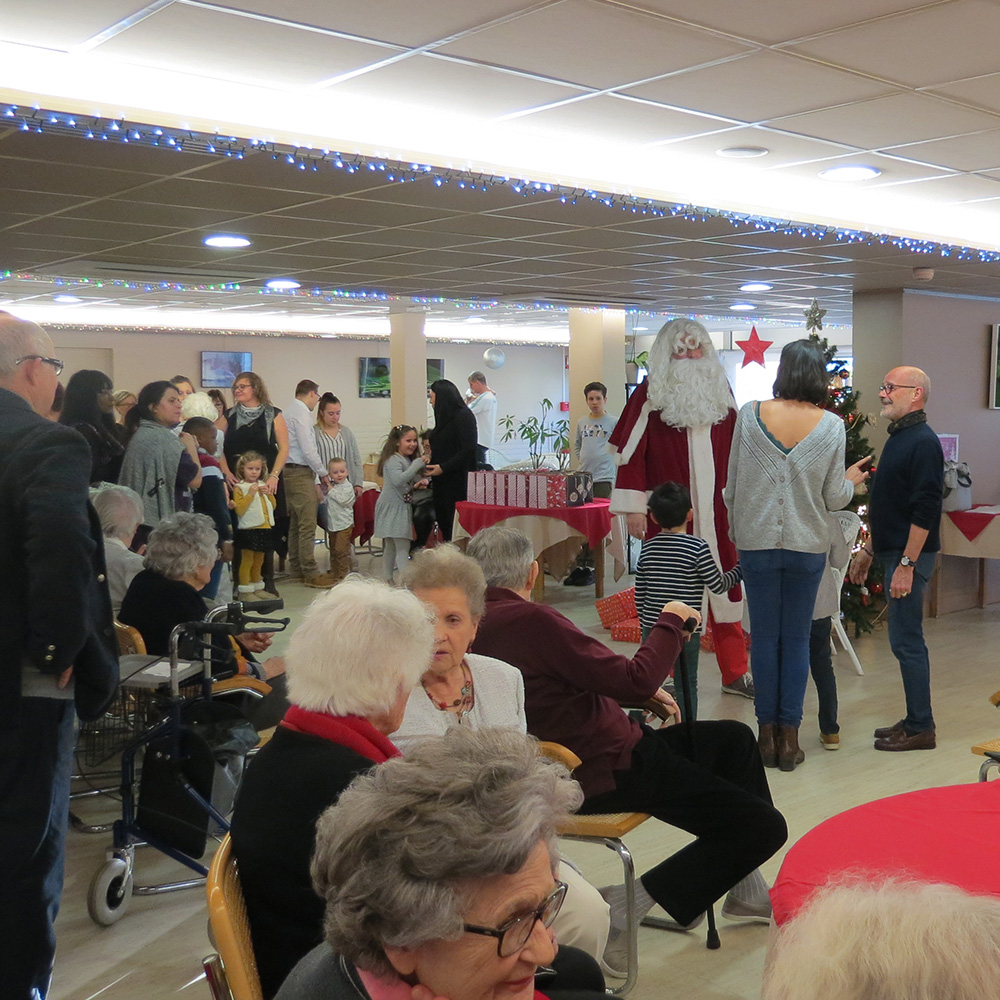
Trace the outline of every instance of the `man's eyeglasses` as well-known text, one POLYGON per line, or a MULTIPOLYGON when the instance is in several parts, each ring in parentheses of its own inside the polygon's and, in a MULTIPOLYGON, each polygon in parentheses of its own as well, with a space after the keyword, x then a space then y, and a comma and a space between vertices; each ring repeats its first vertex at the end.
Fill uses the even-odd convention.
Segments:
POLYGON ((920 387, 909 385, 902 385, 890 383, 884 383, 878 387, 878 391, 880 394, 891 395, 897 388, 907 388, 914 389, 920 387))
POLYGON ((543 902, 538 909, 523 915, 512 918, 499 928, 488 928, 476 925, 464 924, 463 931, 498 938, 498 955, 502 958, 510 957, 525 947, 537 922, 541 921, 546 928, 550 927, 561 908, 567 891, 567 884, 558 881, 554 890, 543 902))
POLYGON ((60 375, 65 366, 63 361, 35 354, 20 357, 15 361, 15 365, 19 365, 23 362, 29 360, 36 359, 50 365, 54 368, 56 376, 60 375))

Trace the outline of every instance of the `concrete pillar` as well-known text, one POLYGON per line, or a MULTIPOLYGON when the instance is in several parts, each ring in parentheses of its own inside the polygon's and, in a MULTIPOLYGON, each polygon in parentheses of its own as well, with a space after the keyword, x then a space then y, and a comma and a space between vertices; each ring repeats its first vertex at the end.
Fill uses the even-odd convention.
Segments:
MULTIPOLYGON (((865 414, 876 415, 880 409, 877 390, 887 372, 902 364, 921 364, 908 358, 904 324, 904 293, 900 290, 855 293, 853 303, 853 355, 854 359, 853 388, 860 393, 859 410, 865 414)), ((866 428, 866 435, 876 454, 880 453, 886 439, 887 421, 879 420, 866 428)))
POLYGON ((593 381, 603 382, 608 388, 607 410, 619 416, 625 404, 625 309, 605 309, 599 310, 572 308, 569 312, 569 359, 570 443, 572 448, 577 421, 588 413, 583 391, 585 385, 593 381))
POLYGON ((390 341, 391 417, 393 425, 408 424, 419 428, 426 425, 427 407, 426 362, 427 356, 424 329, 425 313, 406 311, 406 307, 390 310, 390 341))

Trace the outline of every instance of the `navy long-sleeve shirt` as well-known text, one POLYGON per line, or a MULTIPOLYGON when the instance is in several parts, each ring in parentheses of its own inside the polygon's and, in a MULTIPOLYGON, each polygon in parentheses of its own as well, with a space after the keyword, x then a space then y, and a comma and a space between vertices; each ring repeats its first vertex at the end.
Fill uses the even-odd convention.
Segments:
POLYGON ((873 547, 876 552, 901 551, 905 548, 912 524, 929 532, 921 552, 937 552, 940 547, 940 523, 942 506, 944 461, 940 440, 925 421, 904 427, 889 436, 872 482, 870 505, 870 519, 873 547))

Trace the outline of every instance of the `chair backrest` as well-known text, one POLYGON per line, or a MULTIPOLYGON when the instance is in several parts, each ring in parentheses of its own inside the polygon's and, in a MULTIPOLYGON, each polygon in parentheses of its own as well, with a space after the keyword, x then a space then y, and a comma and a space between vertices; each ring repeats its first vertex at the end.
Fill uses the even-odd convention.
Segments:
POLYGON ((136 628, 122 623, 116 619, 114 625, 120 655, 124 656, 134 654, 145 655, 147 651, 143 638, 136 628))
POLYGON ((252 944, 249 922, 235 858, 233 854, 230 836, 225 834, 211 864, 206 884, 210 923, 224 967, 225 975, 233 1000, 262 1000, 262 992, 252 944))
POLYGON ((852 557, 852 549, 861 529, 861 518, 855 512, 848 510, 841 510, 830 513, 838 521, 844 538, 847 543, 847 557, 842 565, 831 567, 838 593, 843 584, 847 569, 852 557))

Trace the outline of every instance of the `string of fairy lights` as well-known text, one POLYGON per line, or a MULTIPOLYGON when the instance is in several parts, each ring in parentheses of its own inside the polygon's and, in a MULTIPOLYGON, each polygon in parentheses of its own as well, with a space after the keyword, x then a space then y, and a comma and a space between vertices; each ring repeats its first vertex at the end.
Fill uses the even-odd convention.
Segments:
MULTIPOLYGON (((252 155, 266 155, 299 171, 341 170, 349 174, 370 172, 394 183, 428 182, 439 188, 446 185, 475 194, 501 186, 522 197, 553 196, 562 204, 594 203, 625 213, 700 222, 727 220, 733 227, 831 242, 889 246, 916 254, 992 263, 1000 260, 1000 252, 884 233, 794 221, 687 204, 668 203, 621 193, 609 193, 534 180, 528 177, 466 171, 414 162, 407 163, 313 147, 285 145, 266 140, 200 132, 130 122, 122 118, 91 117, 0 103, 0 120, 23 132, 72 135, 94 141, 141 145, 239 159, 252 155)), ((375 296, 373 292, 344 292, 334 297, 375 296)))

